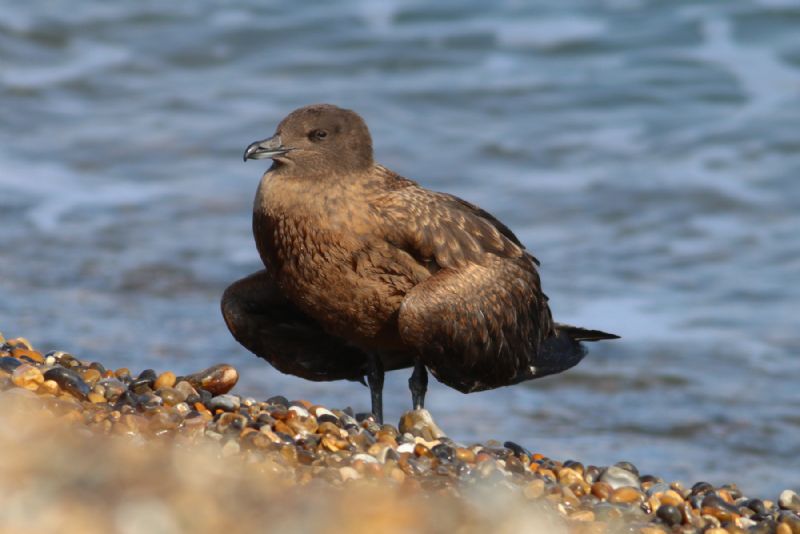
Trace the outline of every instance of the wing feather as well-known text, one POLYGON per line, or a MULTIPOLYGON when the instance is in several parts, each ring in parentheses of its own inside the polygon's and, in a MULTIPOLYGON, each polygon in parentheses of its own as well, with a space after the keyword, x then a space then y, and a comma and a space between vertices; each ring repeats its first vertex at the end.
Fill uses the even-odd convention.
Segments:
POLYGON ((382 230, 388 241, 428 267, 432 275, 405 294, 398 315, 399 334, 404 343, 421 354, 427 367, 443 383, 465 392, 487 389, 510 384, 529 376, 529 367, 543 340, 553 332, 553 324, 546 296, 542 293, 535 258, 527 252, 511 230, 485 211, 454 196, 425 190, 413 182, 398 177, 396 187, 383 195, 376 204, 382 220, 388 224, 382 230))

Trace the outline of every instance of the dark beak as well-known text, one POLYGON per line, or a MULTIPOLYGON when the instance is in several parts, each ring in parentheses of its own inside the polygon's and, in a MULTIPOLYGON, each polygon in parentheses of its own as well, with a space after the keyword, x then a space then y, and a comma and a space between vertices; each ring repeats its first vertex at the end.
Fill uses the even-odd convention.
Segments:
POLYGON ((246 149, 243 156, 243 160, 246 161, 249 159, 264 159, 273 158, 285 154, 294 149, 282 145, 280 137, 277 134, 270 138, 252 143, 246 149))

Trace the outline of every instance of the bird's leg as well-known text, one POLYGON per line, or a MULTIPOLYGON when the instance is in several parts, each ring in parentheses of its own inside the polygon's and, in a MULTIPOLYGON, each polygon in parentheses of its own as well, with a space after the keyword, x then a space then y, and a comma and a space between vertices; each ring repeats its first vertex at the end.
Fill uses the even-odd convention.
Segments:
POLYGON ((412 402, 414 410, 423 408, 428 384, 428 377, 426 369, 420 358, 416 359, 414 369, 412 374, 408 381, 412 396, 412 402))
POLYGON ((372 352, 369 356, 369 364, 367 376, 368 385, 370 389, 371 401, 371 409, 379 424, 383 424, 382 392, 384 384, 384 370, 383 363, 379 355, 372 352))

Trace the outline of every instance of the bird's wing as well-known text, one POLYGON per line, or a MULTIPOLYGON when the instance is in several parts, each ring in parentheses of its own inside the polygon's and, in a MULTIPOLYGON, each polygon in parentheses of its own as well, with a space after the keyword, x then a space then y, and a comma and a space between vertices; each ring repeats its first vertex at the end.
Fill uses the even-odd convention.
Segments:
POLYGON ((450 386, 465 392, 511 384, 530 372, 528 368, 542 340, 551 333, 553 326, 546 296, 542 293, 535 261, 506 226, 483 210, 454 196, 428 191, 411 182, 387 194, 377 205, 387 226, 384 230, 388 241, 426 265, 433 264, 432 275, 409 291, 402 302, 398 317, 399 332, 403 341, 422 355, 426 365, 439 380, 450 386))

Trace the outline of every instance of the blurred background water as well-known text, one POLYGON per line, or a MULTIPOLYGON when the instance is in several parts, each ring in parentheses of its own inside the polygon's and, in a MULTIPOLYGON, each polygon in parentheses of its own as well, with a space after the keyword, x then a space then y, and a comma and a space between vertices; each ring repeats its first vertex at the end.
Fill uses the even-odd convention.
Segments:
MULTIPOLYGON (((434 383, 427 399, 441 425, 457 440, 511 439, 553 457, 602 464, 629 459, 642 470, 685 481, 738 482, 746 491, 774 496, 782 487, 800 487, 800 318, 800 5, 795 1, 664 2, 643 0, 536 2, 255 2, 72 1, 2 2, 0 28, 0 331, 114 366, 192 371, 222 360, 243 372, 238 392, 263 398, 276 394, 368 410, 368 390, 354 383, 312 383, 279 374, 233 341, 221 319, 217 301, 228 283, 260 268, 250 229, 251 201, 264 164, 240 161, 245 145, 271 134, 280 118, 299 105, 328 101, 362 113, 372 130, 378 161, 430 188, 458 194, 497 215, 542 261, 543 284, 558 320, 619 333, 623 340, 592 345, 589 358, 569 373, 468 397, 434 383)), ((410 405, 405 371, 389 375, 385 400, 391 421, 410 405)))

